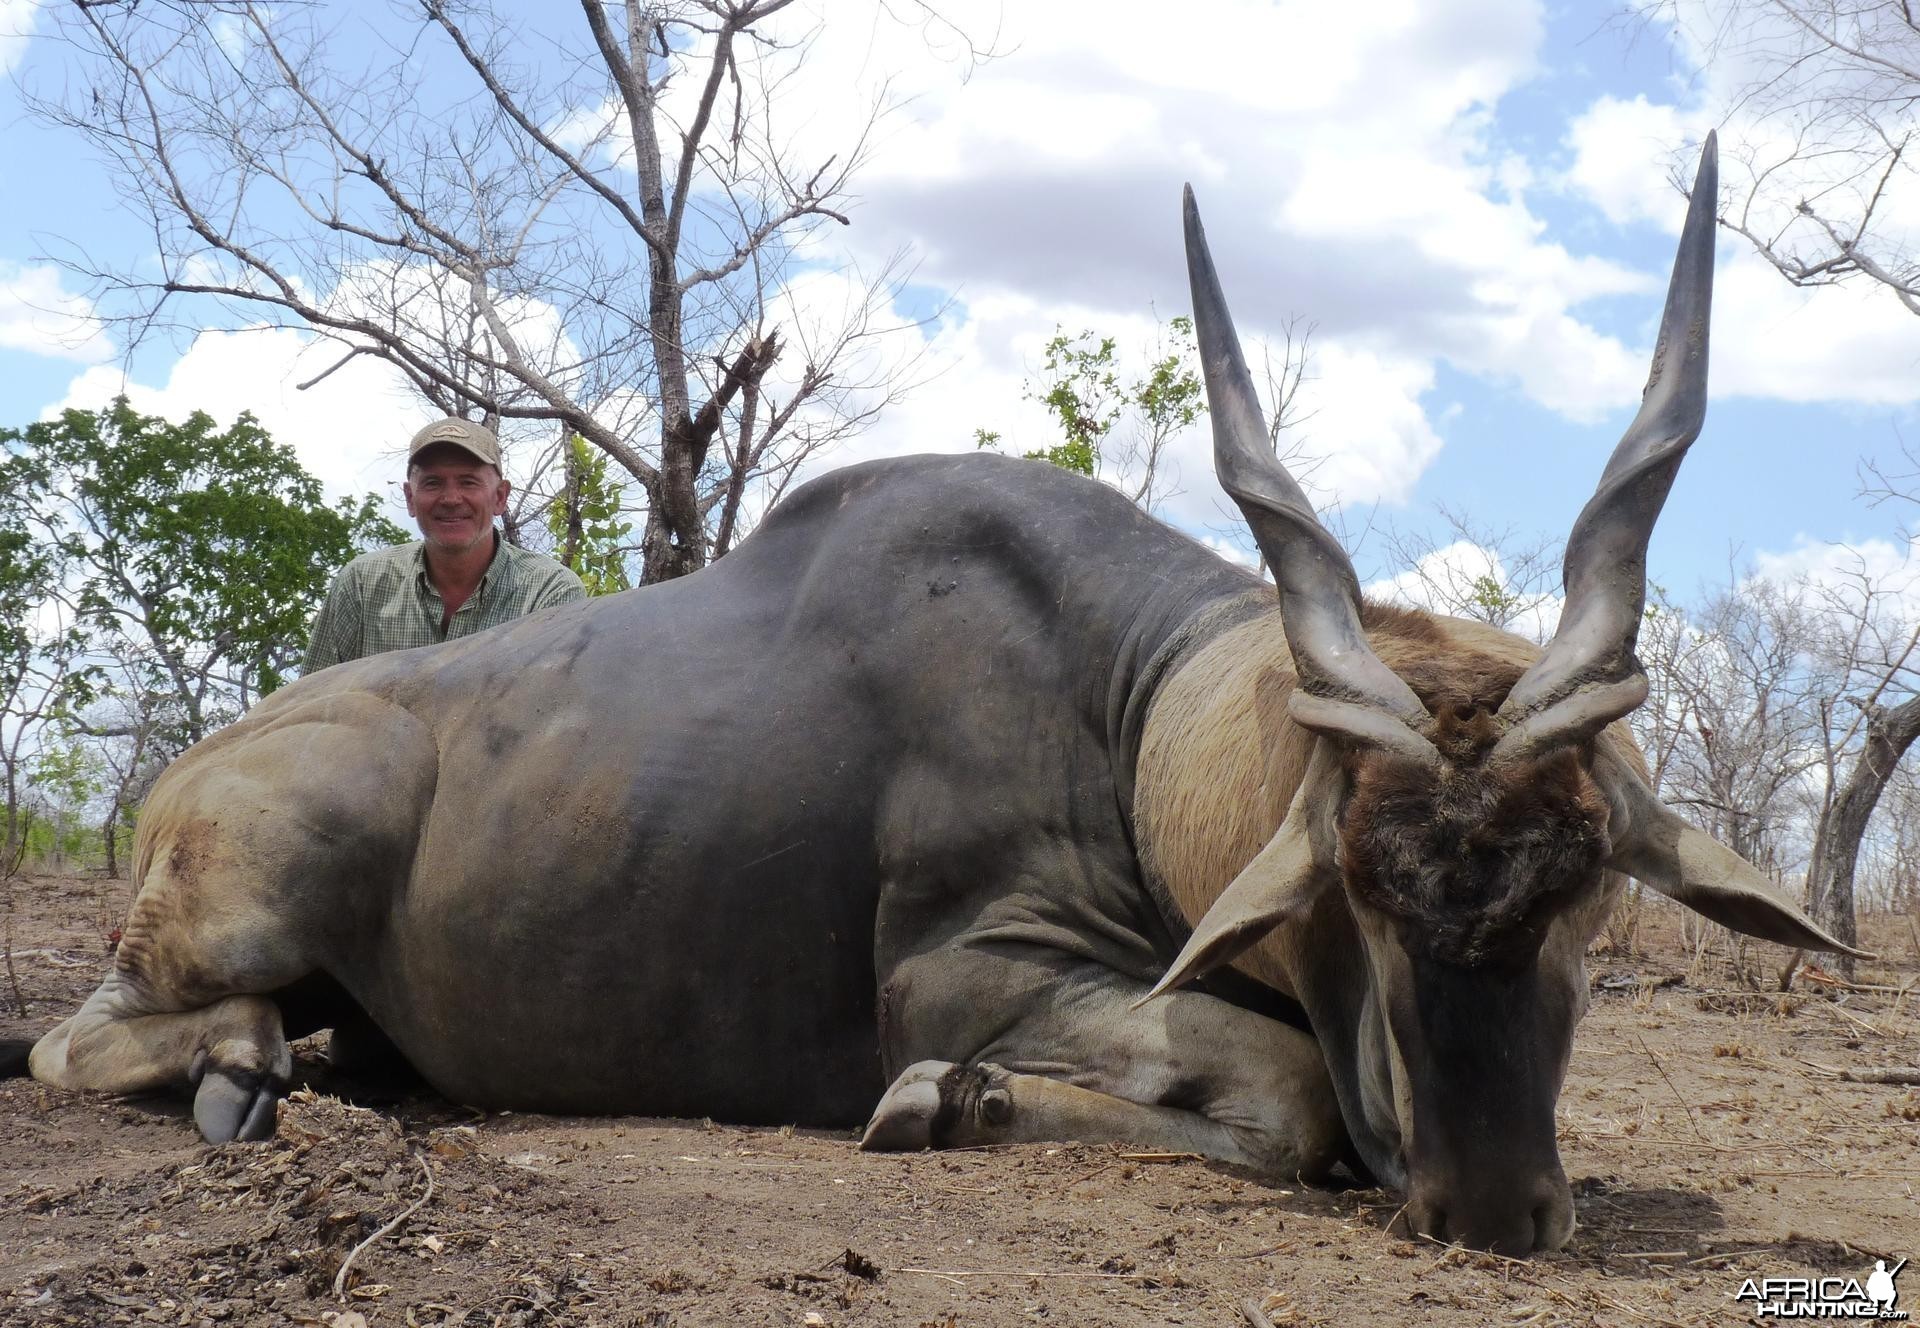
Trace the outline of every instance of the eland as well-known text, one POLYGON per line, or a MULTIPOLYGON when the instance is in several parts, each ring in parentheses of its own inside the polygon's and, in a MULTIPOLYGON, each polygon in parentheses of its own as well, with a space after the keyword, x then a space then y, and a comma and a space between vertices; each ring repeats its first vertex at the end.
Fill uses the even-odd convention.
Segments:
POLYGON ((1190 193, 1185 207, 1188 259, 1220 481, 1246 518, 1278 588, 1149 518, 1109 488, 1037 463, 980 455, 894 459, 849 467, 795 490, 734 553, 693 577, 537 615, 464 640, 353 661, 295 682, 181 757, 157 783, 138 823, 135 898, 110 970, 94 995, 31 1050, 30 1072, 50 1086, 120 1092, 184 1088, 207 1140, 266 1137, 291 1071, 288 1036, 333 1026, 336 1055, 390 1047, 448 1098, 482 1107, 864 1126, 870 1150, 1047 1140, 1125 1140, 1317 1180, 1339 1167, 1405 1191, 1411 1231, 1515 1255, 1562 1245, 1574 1226, 1553 1114, 1588 991, 1582 957, 1629 874, 1728 927, 1789 945, 1842 950, 1756 869, 1659 804, 1622 722, 1648 690, 1634 653, 1652 525, 1704 415, 1716 176, 1710 139, 1694 187, 1645 399, 1566 543, 1564 610, 1545 650, 1481 624, 1365 603, 1350 562, 1272 452, 1190 193))

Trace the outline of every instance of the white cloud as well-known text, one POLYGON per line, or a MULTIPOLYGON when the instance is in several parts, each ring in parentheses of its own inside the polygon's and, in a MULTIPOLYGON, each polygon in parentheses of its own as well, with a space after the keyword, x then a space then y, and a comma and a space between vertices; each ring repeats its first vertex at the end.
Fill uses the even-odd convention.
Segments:
MULTIPOLYGON (((1451 6, 1392 0, 1360 10, 1248 0, 1198 0, 1174 23, 1143 3, 962 4, 940 11, 1009 53, 977 67, 927 57, 928 42, 953 50, 950 32, 896 21, 882 5, 802 0, 780 13, 779 42, 743 48, 744 74, 761 61, 778 83, 773 118, 796 174, 852 147, 883 83, 899 106, 868 143, 849 229, 823 227, 802 252, 821 266, 794 278, 795 310, 778 313, 791 347, 775 376, 799 370, 794 327, 846 297, 845 261, 877 263, 904 243, 922 257, 922 279, 962 301, 923 346, 933 379, 828 464, 905 451, 972 449, 975 428, 999 429, 1013 452, 1050 442, 1055 427, 1021 392, 1055 326, 1096 328, 1134 347, 1149 343, 1153 319, 1187 308, 1177 217, 1179 182, 1193 179, 1246 341, 1302 315, 1317 322, 1304 445, 1323 460, 1310 483, 1346 503, 1404 503, 1441 446, 1431 418, 1440 364, 1514 387, 1545 408, 1582 422, 1631 402, 1639 392, 1665 274, 1571 251, 1529 204, 1530 189, 1567 189, 1617 224, 1675 225, 1684 203, 1667 182, 1664 147, 1691 122, 1683 108, 1608 98, 1592 104, 1567 133, 1573 164, 1562 178, 1505 151, 1493 131, 1492 107, 1537 74, 1544 13, 1540 0, 1476 0, 1451 6), (1647 303, 1637 346, 1596 329, 1583 304, 1622 295, 1647 303)), ((1820 309, 1730 263, 1716 326, 1716 391, 1911 401, 1912 356, 1899 349, 1904 326, 1843 302, 1820 309)), ((287 397, 287 380, 313 376, 330 358, 288 334, 255 332, 252 348, 203 338, 155 393, 182 404, 203 388, 213 401, 274 411, 342 488, 363 488, 393 473, 378 449, 395 449, 421 411, 391 382, 318 410, 321 397, 375 369, 362 360, 312 392, 287 397), (323 415, 351 422, 356 459, 324 457, 344 446, 323 415)), ((1214 483, 1204 426, 1174 445, 1181 487, 1163 510, 1191 530, 1238 522, 1214 483)), ((626 149, 620 108, 582 77, 578 111, 549 122, 570 147, 600 141, 603 159, 626 149)), ((683 117, 700 81, 682 76, 668 86, 667 109, 683 117)), ((566 331, 530 307, 526 324, 557 347, 566 331)), ((882 365, 906 344, 873 349, 882 365)))
POLYGON ((1564 601, 1551 593, 1521 594, 1511 586, 1508 571, 1498 553, 1470 541, 1458 540, 1422 556, 1415 566, 1396 575, 1367 584, 1363 593, 1369 598, 1454 616, 1487 617, 1485 600, 1509 597, 1513 602, 1502 611, 1500 625, 1512 633, 1537 642, 1546 642, 1557 626, 1564 601))
POLYGON ((1915 550, 1911 542, 1905 547, 1880 537, 1850 544, 1818 541, 1801 534, 1789 550, 1757 553, 1754 563, 1756 574, 1770 580, 1786 582, 1807 574, 1829 581, 1861 571, 1875 580, 1885 580, 1916 565, 1915 550))
MULTIPOLYGON (((870 430, 824 460, 830 466, 883 456, 922 452, 942 453, 974 450, 979 428, 1000 433, 1006 451, 1017 453, 1049 444, 1056 428, 1039 405, 1023 399, 1023 384, 1041 362, 1043 344, 1054 333, 1056 312, 1072 328, 1074 310, 1044 311, 1036 302, 1004 291, 972 300, 932 330, 923 347, 925 381, 905 399, 887 410, 870 430)), ((894 353, 903 354, 914 348, 896 344, 894 353)))
POLYGON ((20 60, 31 38, 41 0, 0 0, 0 76, 8 73, 20 60))
MULTIPOLYGON (((977 447, 976 429, 998 433, 1000 450, 1014 456, 1060 442, 1059 424, 1025 391, 1039 379, 1047 341, 1062 329, 1070 335, 1090 326, 1119 342, 1118 378, 1127 384, 1144 373, 1160 330, 1150 311, 1115 313, 1080 307, 1047 307, 1033 299, 1002 292, 972 302, 919 345, 904 339, 879 343, 886 355, 901 358, 919 350, 922 384, 883 414, 874 428, 821 460, 821 468, 903 453, 968 451, 977 447)), ((1297 406, 1301 424, 1288 439, 1299 450, 1293 468, 1320 501, 1340 504, 1403 503, 1441 445, 1420 401, 1433 385, 1433 366, 1419 360, 1349 344, 1316 342, 1297 406)), ((1205 418, 1173 439, 1163 457, 1158 514, 1193 533, 1239 528, 1240 516, 1213 477, 1211 427, 1205 418)), ((801 289, 816 308, 832 309, 841 289, 839 282, 811 281, 801 289)), ((1129 420, 1123 420, 1106 449, 1115 456, 1124 448, 1129 420)), ((1249 338, 1248 353, 1256 367, 1261 362, 1258 345, 1249 338)))
POLYGON ((276 440, 292 445, 304 466, 321 479, 332 497, 377 491, 390 496, 395 520, 406 521, 396 497, 407 437, 433 416, 389 366, 360 356, 303 393, 296 385, 321 373, 341 355, 341 348, 296 330, 263 328, 230 332, 202 332, 157 385, 128 380, 117 366, 98 366, 85 371, 71 383, 64 398, 45 412, 49 416, 68 408, 95 409, 124 392, 137 410, 178 420, 199 409, 223 425, 249 409, 276 440))
POLYGON ((0 260, 0 347, 56 358, 90 361, 102 360, 112 354, 112 347, 87 297, 63 289, 60 270, 47 265, 21 265, 0 260))
MULTIPOLYGON (((1812 221, 1796 212, 1798 200, 1810 199, 1829 216, 1845 218, 1882 179, 1878 169, 1854 179, 1862 159, 1843 149, 1864 129, 1859 119, 1821 120, 1824 97, 1868 77, 1809 62, 1819 88, 1780 118, 1765 116, 1771 93, 1753 91, 1754 80, 1779 77, 1785 55, 1805 38, 1782 11, 1741 5, 1736 16, 1727 0, 1681 0, 1668 35, 1683 66, 1672 103, 1601 96, 1573 119, 1565 140, 1574 157, 1560 183, 1618 224, 1647 223, 1677 235, 1686 206, 1672 179, 1680 147, 1717 127, 1720 143, 1722 214, 1775 241, 1783 252, 1815 256, 1831 249, 1812 221)), ((1904 405, 1920 399, 1920 323, 1881 287, 1862 278, 1831 287, 1797 289, 1754 252, 1747 239, 1722 229, 1714 311, 1714 392, 1793 401, 1904 405)), ((1870 246, 1879 254, 1920 251, 1920 175, 1906 169, 1884 181, 1885 190, 1870 246)), ((1886 102, 1889 124, 1901 115, 1894 102, 1886 102)))
MULTIPOLYGON (((1527 190, 1549 186, 1590 202, 1612 223, 1677 230, 1686 202, 1669 180, 1672 146, 1706 124, 1695 108, 1604 96, 1570 123, 1571 166, 1550 178, 1492 144, 1490 107, 1537 73, 1543 14, 1534 0, 1431 6, 1400 0, 1359 13, 1248 0, 1207 0, 1170 25, 1147 6, 1082 0, 1008 10, 990 3, 942 8, 975 39, 997 36, 1004 56, 974 68, 927 59, 929 28, 806 0, 782 13, 783 39, 750 57, 782 86, 773 110, 793 162, 822 162, 856 142, 883 83, 897 107, 869 141, 850 232, 830 227, 807 246, 808 257, 834 263, 841 245, 869 260, 911 244, 929 283, 961 292, 963 314, 927 347, 945 372, 843 459, 903 448, 968 448, 975 426, 1043 440, 1051 426, 1019 393, 1055 323, 1137 338, 1144 308, 1185 309, 1175 202, 1182 178, 1195 181, 1244 338, 1301 315, 1315 320, 1319 413, 1310 434, 1333 455, 1320 478, 1346 502, 1404 502, 1440 445, 1423 408, 1441 360, 1583 424, 1634 402, 1644 381, 1665 273, 1569 251, 1527 204, 1527 190), (1640 335, 1627 340, 1597 329, 1583 302, 1624 295, 1645 301, 1640 335)), ((1748 267, 1729 265, 1719 297, 1715 390, 1802 400, 1909 401, 1920 388, 1910 330, 1883 302, 1838 300, 1821 307, 1748 267)), ((1221 523, 1221 505, 1201 430, 1174 449, 1184 488, 1165 511, 1193 529, 1221 523)), ((591 136, 618 107, 596 104, 564 126, 575 143, 591 136)), ((672 90, 683 110, 698 81, 682 78, 672 90)))
POLYGON ((1797 289, 1736 240, 1734 250, 1717 272, 1712 340, 1713 392, 1799 402, 1854 402, 1875 405, 1909 405, 1920 400, 1920 321, 1875 284, 1856 284, 1820 289, 1797 289))
POLYGON ((209 29, 223 56, 237 68, 244 64, 254 31, 235 14, 217 14, 210 20, 209 29))
POLYGON ((1652 349, 1635 349, 1597 331, 1548 300, 1528 299, 1524 293, 1508 308, 1476 321, 1474 339, 1448 356, 1460 367, 1487 377, 1511 381, 1536 402, 1574 421, 1590 424, 1612 410, 1637 401, 1647 376, 1652 349))
MULTIPOLYGON (((991 2, 941 8, 976 37, 998 33, 1005 56, 976 69, 964 87, 920 51, 924 29, 895 22, 866 23, 836 11, 804 58, 809 67, 827 70, 822 86, 845 91, 822 101, 811 126, 824 136, 842 135, 860 116, 877 71, 886 71, 907 104, 874 167, 888 178, 969 179, 1014 160, 1106 166, 1154 161, 1189 164, 1199 143, 1213 143, 1219 166, 1294 155, 1296 130, 1312 124, 1321 137, 1382 147, 1445 132, 1462 113, 1493 100, 1532 70, 1541 27, 1539 7, 1530 0, 1481 0, 1476 5, 1436 6, 1393 0, 1359 14, 1318 6, 1277 6, 1250 0, 1195 0, 1173 24, 1153 5, 1082 0, 1009 10, 991 2)), ((820 25, 825 11, 820 5, 789 10, 794 31, 820 25)))
POLYGON ((1209 534, 1200 539, 1203 544, 1225 560, 1250 569, 1261 568, 1261 561, 1259 554, 1248 547, 1248 541, 1234 539, 1215 534, 1209 534))
POLYGON ((1686 201, 1667 177, 1664 163, 1675 146, 1698 133, 1675 106, 1649 103, 1643 94, 1626 101, 1604 94, 1571 121, 1565 140, 1574 157, 1561 183, 1596 206, 1613 224, 1652 223, 1677 236, 1686 212, 1686 201))
MULTIPOLYGON (((773 42, 742 47, 747 86, 756 66, 772 78, 773 115, 790 175, 850 151, 882 90, 897 107, 868 142, 849 230, 828 226, 804 252, 829 267, 851 258, 873 265, 905 243, 921 256, 923 277, 964 302, 924 348, 935 378, 834 463, 886 451, 971 449, 976 427, 1001 430, 1010 451, 1045 445, 1054 426, 1021 392, 1055 326, 1095 328, 1131 347, 1150 344, 1153 319, 1187 307, 1176 210, 1180 180, 1199 185, 1223 273, 1249 343, 1300 313, 1317 323, 1303 437, 1318 488, 1345 503, 1404 503, 1441 445, 1426 408, 1441 362, 1512 384, 1549 408, 1583 420, 1633 398, 1645 361, 1577 316, 1583 300, 1658 289, 1658 279, 1552 242, 1525 202, 1534 171, 1492 144, 1491 107, 1536 73, 1543 22, 1540 0, 1478 0, 1451 6, 1392 0, 1356 12, 1246 0, 1196 0, 1175 24, 1147 4, 1071 0, 1010 10, 986 1, 941 9, 976 40, 998 37, 1005 56, 969 69, 948 30, 898 19, 898 7, 802 0, 780 13, 773 42), (930 42, 954 57, 928 59, 930 42)), ((1204 427, 1174 444, 1180 487, 1162 510, 1192 530, 1237 520, 1214 482, 1204 427)), ((561 141, 611 158, 626 149, 620 107, 583 76, 577 111, 549 120, 561 141)), ((666 112, 686 119, 701 80, 683 75, 668 84, 666 112)), ((797 277, 806 307, 830 304, 838 277, 797 277)), ((290 351, 278 348, 260 381, 279 383, 290 351)), ((364 278, 380 286, 394 274, 370 264, 364 278)), ((173 379, 195 380, 185 360, 173 379)))
POLYGON ((611 168, 631 172, 634 165, 633 141, 624 104, 618 97, 609 96, 590 106, 574 108, 562 114, 545 127, 556 143, 577 158, 601 170, 611 168))
MULTIPOLYGON (((1381 502, 1394 506, 1407 502, 1418 479, 1442 445, 1419 399, 1433 388, 1434 374, 1431 362, 1337 342, 1315 343, 1299 399, 1299 425, 1291 436, 1301 449, 1296 469, 1310 489, 1343 507, 1381 502)), ((1195 458, 1200 473, 1211 476, 1210 456, 1195 458)))
MULTIPOLYGON (((848 20, 824 26, 804 68, 828 92, 810 107, 797 141, 806 161, 853 135, 877 69, 906 72, 893 91, 911 98, 875 140, 847 244, 872 255, 909 242, 932 283, 962 290, 968 310, 1030 302, 1034 323, 1117 329, 1148 305, 1173 313, 1187 306, 1175 204, 1181 179, 1195 181, 1227 288, 1248 339, 1302 314, 1319 324, 1314 351, 1326 401, 1314 432, 1353 450, 1328 478, 1349 501, 1403 501, 1439 446, 1420 405, 1442 359, 1467 373, 1509 383, 1547 408, 1584 423, 1634 400, 1646 375, 1646 353, 1592 327, 1578 307, 1597 296, 1641 295, 1656 307, 1665 276, 1566 250, 1525 204, 1535 174, 1524 160, 1491 150, 1490 106, 1535 73, 1542 14, 1532 0, 1485 0, 1465 6, 1388 5, 1356 14, 1241 0, 1212 0, 1174 26, 1126 5, 1059 4, 1021 8, 1000 30, 1012 53, 979 68, 964 86, 917 54, 918 32, 848 20)), ((1185 448, 1187 483, 1212 469, 1185 448)), ((1211 510, 1216 490, 1207 482, 1194 510, 1211 510)))
POLYGON ((1757 552, 1753 561, 1753 576, 1787 588, 1805 586, 1814 592, 1813 602, 1856 613, 1871 589, 1874 599, 1874 620, 1882 626, 1920 623, 1920 544, 1913 539, 1900 543, 1878 537, 1852 543, 1821 541, 1801 534, 1788 550, 1757 552))
MULTIPOLYGON (((799 162, 821 159, 856 136, 882 70, 902 105, 872 141, 852 230, 830 236, 871 257, 910 243, 930 284, 960 291, 960 314, 930 341, 928 355, 943 371, 839 460, 902 450, 971 448, 974 428, 998 429, 1011 452, 1050 443, 1056 427, 1020 393, 1055 329, 1093 328, 1131 348, 1152 342, 1152 320, 1187 308, 1176 207, 1181 178, 1196 180, 1248 346, 1298 313, 1316 320, 1305 451, 1322 459, 1313 482, 1345 503, 1404 502, 1441 445, 1423 406, 1442 358, 1511 380, 1558 408, 1587 417, 1631 399, 1645 373, 1632 354, 1570 316, 1581 299, 1655 287, 1650 277, 1540 241, 1541 226, 1512 194, 1531 180, 1524 161, 1485 154, 1486 107, 1534 70, 1541 15, 1532 0, 1484 0, 1466 10, 1395 2, 1354 16, 1243 0, 1211 0, 1170 26, 1145 7, 1081 4, 945 10, 977 37, 996 28, 1009 55, 976 68, 966 83, 924 55, 922 31, 794 5, 793 31, 819 29, 797 69, 811 91, 792 140, 799 162), (1397 90, 1390 106, 1377 95, 1383 81, 1397 90)), ((1239 520, 1213 480, 1206 427, 1176 441, 1169 459, 1181 488, 1160 509, 1187 529, 1216 529, 1239 520)))
MULTIPOLYGON (((1289 468, 1322 508, 1364 507, 1373 504, 1402 505, 1410 499, 1414 486, 1442 446, 1420 399, 1433 388, 1434 372, 1429 362, 1338 341, 1315 341, 1296 401, 1296 426, 1281 439, 1289 468)), ((1211 424, 1205 419, 1173 441, 1165 461, 1174 480, 1159 513, 1188 530, 1212 530, 1240 524, 1240 514, 1214 478, 1211 424)), ((1260 364, 1260 349, 1249 339, 1246 350, 1252 364, 1260 364)))

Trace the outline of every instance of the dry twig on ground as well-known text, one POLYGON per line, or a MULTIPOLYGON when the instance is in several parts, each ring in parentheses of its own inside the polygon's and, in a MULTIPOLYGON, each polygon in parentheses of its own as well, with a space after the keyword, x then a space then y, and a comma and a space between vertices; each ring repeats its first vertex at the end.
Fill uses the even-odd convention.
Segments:
POLYGON ((362 1252, 401 1226, 433 1197, 435 1190, 435 1180, 431 1169, 422 1154, 414 1154, 426 1181, 426 1187, 421 1197, 396 1217, 378 1229, 350 1251, 341 1264, 335 1276, 332 1289, 336 1298, 345 1301, 349 1274, 354 1261, 362 1252))

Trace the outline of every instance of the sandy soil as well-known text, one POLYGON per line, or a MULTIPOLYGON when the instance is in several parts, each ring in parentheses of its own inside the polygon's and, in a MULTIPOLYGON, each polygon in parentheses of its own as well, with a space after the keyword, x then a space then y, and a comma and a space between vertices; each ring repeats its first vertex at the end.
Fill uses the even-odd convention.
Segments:
MULTIPOLYGON (((183 1102, 68 1095, 19 1079, 0 1081, 0 1324, 365 1325, 905 1325, 909 1328, 1255 1323, 1248 1302, 1275 1324, 1639 1325, 1753 1322, 1752 1306, 1733 1299, 1746 1277, 1831 1274, 1864 1279, 1876 1259, 1920 1254, 1920 1089, 1844 1081, 1836 1070, 1920 1064, 1920 995, 1801 985, 1790 996, 1740 989, 1718 957, 1687 955, 1673 935, 1649 954, 1595 956, 1596 994, 1559 1112, 1563 1154, 1578 1197, 1579 1229, 1568 1251, 1522 1263, 1385 1235, 1397 1201, 1379 1190, 1315 1191, 1200 1161, 1083 1144, 906 1156, 860 1155, 850 1136, 651 1120, 477 1115, 431 1097, 386 1095, 330 1078, 310 1045, 272 1142, 216 1148, 199 1145, 183 1102)), ((97 980, 128 886, 67 878, 29 878, 13 884, 13 980, 0 985, 0 1037, 39 1033, 74 1006, 97 980)), ((1859 980, 1898 989, 1920 973, 1906 919, 1877 919, 1868 934, 1889 958, 1859 980)), ((1901 1308, 1920 1309, 1919 1271, 1903 1277, 1901 1308)))

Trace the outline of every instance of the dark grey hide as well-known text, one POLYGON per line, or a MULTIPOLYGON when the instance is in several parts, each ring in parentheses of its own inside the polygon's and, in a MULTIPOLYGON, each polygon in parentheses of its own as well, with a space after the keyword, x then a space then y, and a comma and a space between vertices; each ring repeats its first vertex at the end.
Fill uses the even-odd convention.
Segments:
POLYGON ((968 455, 886 460, 833 473, 794 492, 732 555, 684 580, 540 614, 455 643, 351 661, 289 686, 175 762, 144 811, 135 867, 141 886, 114 971, 84 1009, 39 1044, 33 1071, 47 1083, 123 1091, 197 1084, 209 1137, 264 1131, 286 1062, 278 1010, 213 1004, 237 993, 277 993, 297 1031, 365 1014, 437 1090, 475 1106, 850 1125, 866 1121, 895 1070, 925 1056, 1057 1064, 1046 1035, 1063 987, 1126 978, 1125 1001, 1140 997, 1178 949, 1130 846, 1130 777, 1157 656, 1207 605, 1245 595, 1257 582, 1099 485, 1033 462, 968 455), (962 963, 907 984, 912 958, 951 944, 962 963), (209 1048, 253 1045, 256 1055, 208 1065, 209 1048), (1002 1036, 1041 1015, 1034 1037, 1002 1036))
POLYGON ((329 970, 438 1089, 458 1100, 491 1106, 849 1125, 865 1122, 893 1072, 926 1054, 970 1061, 1010 1025, 1052 1002, 1050 974, 1127 975, 1146 989, 1174 955, 1168 925, 1144 888, 1128 837, 1128 782, 1154 656, 1205 602, 1251 590, 1253 578, 1147 518, 1110 490, 1033 463, 979 456, 887 460, 840 471, 794 492, 737 551, 695 577, 531 618, 467 643, 342 666, 288 690, 275 707, 346 687, 389 697, 433 730, 442 778, 457 770, 462 797, 436 796, 412 873, 448 883, 437 903, 417 899, 403 862, 366 888, 391 901, 388 925, 330 958, 329 970), (894 989, 883 1058, 876 996, 903 962, 966 933, 980 956, 977 982, 935 995, 937 1021, 894 989))

